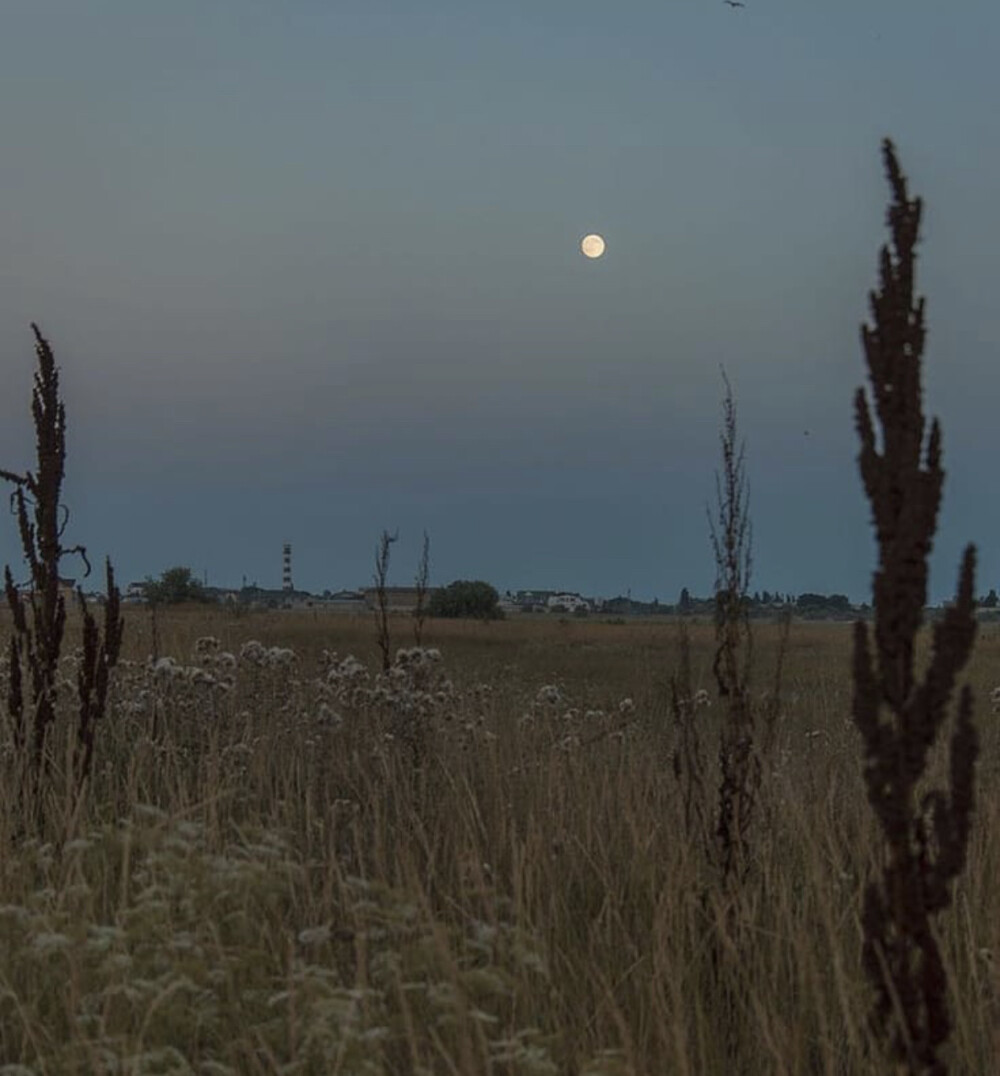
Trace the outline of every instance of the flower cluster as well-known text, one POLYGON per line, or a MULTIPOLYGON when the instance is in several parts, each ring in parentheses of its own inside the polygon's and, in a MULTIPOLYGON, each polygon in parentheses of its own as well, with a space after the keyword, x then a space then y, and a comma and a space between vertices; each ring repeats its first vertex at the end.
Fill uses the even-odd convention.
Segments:
POLYGON ((460 921, 439 921, 425 904, 387 885, 345 874, 320 906, 307 899, 309 879, 294 833, 254 823, 215 832, 200 821, 173 816, 155 806, 138 803, 118 822, 92 826, 61 847, 27 838, 17 848, 21 886, 0 905, 0 939, 7 981, 46 1002, 3 1013, 0 1028, 14 1040, 13 1027, 62 1028, 60 1036, 33 1032, 25 1064, 0 1064, 0 1072, 185 1073, 246 1072, 246 1058, 262 1053, 277 1072, 394 1072, 393 1059, 405 1055, 415 1028, 430 1027, 426 1047, 459 1054, 453 1028, 470 1019, 492 1057, 534 1060, 533 1066, 519 1063, 510 1072, 548 1074, 557 1072, 541 1033, 517 1021, 510 983, 545 983, 550 974, 542 941, 514 919, 509 902, 498 896, 489 923, 470 915, 460 921), (362 961, 356 979, 337 970, 356 946, 362 961), (70 968, 73 989, 65 988, 70 968))
POLYGON ((239 658, 241 662, 263 668, 284 667, 289 667, 298 661, 298 657, 292 649, 279 647, 266 647, 257 640, 250 640, 241 647, 239 658))

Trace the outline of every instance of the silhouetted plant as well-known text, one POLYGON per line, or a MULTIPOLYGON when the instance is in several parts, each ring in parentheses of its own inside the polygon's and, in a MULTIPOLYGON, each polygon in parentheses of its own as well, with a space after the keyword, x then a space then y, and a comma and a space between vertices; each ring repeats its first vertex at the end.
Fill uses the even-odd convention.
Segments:
POLYGON ((374 581, 375 587, 375 614, 377 638, 377 644, 381 653, 383 672, 388 672, 391 666, 391 644, 388 620, 388 603, 386 588, 391 555, 390 550, 391 544, 398 540, 398 531, 391 536, 387 530, 383 530, 376 548, 374 581))
POLYGON ((929 555, 936 528, 944 476, 939 422, 932 422, 923 465, 924 424, 920 363, 925 339, 923 298, 914 300, 914 263, 922 207, 920 198, 910 199, 891 141, 883 141, 883 160, 893 196, 887 215, 893 249, 883 246, 880 259, 881 290, 869 294, 874 326, 862 325, 862 339, 882 438, 879 449, 865 391, 860 387, 855 396, 856 422, 861 442, 860 470, 873 513, 879 551, 878 568, 874 575, 874 659, 864 621, 854 624, 853 715, 864 741, 867 792, 885 840, 881 877, 870 881, 865 889, 863 962, 876 993, 870 1024, 892 1058, 910 1074, 941 1076, 949 1071, 938 1052, 950 1035, 946 974, 931 920, 951 902, 950 884, 964 869, 974 800, 974 769, 978 751, 970 687, 962 687, 950 747, 949 788, 915 795, 931 749, 945 721, 947 704, 958 673, 971 653, 976 627, 973 597, 975 550, 970 544, 964 552, 956 600, 934 629, 932 659, 922 682, 918 682, 914 665, 916 640, 926 600, 929 555))
MULTIPOLYGON (((65 408, 59 397, 58 373, 51 348, 33 322, 38 369, 35 375, 32 408, 36 437, 37 471, 20 474, 0 469, 0 477, 13 484, 12 506, 17 518, 23 555, 30 572, 30 588, 26 597, 17 589, 9 566, 5 567, 5 590, 14 628, 9 645, 10 683, 7 700, 16 748, 29 762, 36 779, 43 768, 47 732, 56 717, 56 681, 66 619, 65 600, 60 588, 59 568, 61 559, 69 553, 80 553, 89 576, 90 568, 84 547, 63 548, 61 541, 69 513, 59 499, 65 470, 65 408), (29 675, 30 707, 26 714, 23 687, 25 669, 29 675)), ((105 710, 108 676, 119 655, 123 626, 111 564, 107 562, 106 595, 103 640, 79 587, 77 594, 83 616, 83 657, 78 673, 79 700, 77 778, 81 784, 91 769, 95 727, 105 710)))
POLYGON ((429 553, 430 541, 426 530, 423 535, 423 542, 422 551, 415 579, 416 599, 416 606, 414 612, 414 637, 416 646, 420 647, 422 644, 424 624, 427 616, 427 595, 429 580, 429 553))
POLYGON ((757 719, 762 726, 761 733, 758 739, 758 748, 762 756, 767 757, 774 747, 777 735, 778 720, 781 714, 784 664, 788 651, 788 646, 792 620, 792 607, 781 609, 777 620, 778 636, 777 652, 770 690, 765 693, 756 711, 757 719))
POLYGON ((76 775, 78 786, 82 784, 91 773, 96 726, 105 713, 110 674, 119 657, 124 627, 120 606, 120 594, 114 583, 113 571, 109 559, 106 563, 106 596, 104 606, 104 628, 103 637, 80 589, 77 595, 83 623, 82 640, 82 657, 77 674, 77 689, 79 702, 78 739, 80 751, 76 758, 76 775))
POLYGON ((751 568, 752 532, 748 508, 748 487, 744 464, 745 446, 737 444, 736 408, 729 380, 723 370, 725 389, 721 443, 723 462, 722 475, 716 474, 718 523, 709 516, 713 549, 716 563, 715 604, 716 649, 712 670, 727 713, 719 746, 720 777, 716 831, 724 880, 734 873, 744 876, 749 864, 749 830, 760 779, 760 762, 754 747, 754 713, 748 693, 752 652, 748 590, 751 568))
POLYGON ((682 802, 684 830, 688 839, 697 842, 712 857, 714 841, 708 810, 706 787, 707 758, 700 726, 701 722, 692 682, 688 614, 684 609, 677 622, 678 642, 678 668, 670 678, 670 704, 675 734, 672 759, 674 775, 679 784, 682 802))
POLYGON ((744 880, 750 864, 749 832, 761 781, 760 751, 773 747, 781 704, 781 683, 791 618, 790 610, 784 613, 779 624, 778 652, 771 688, 756 707, 750 696, 752 645, 750 613, 751 530, 743 445, 737 446, 736 409, 731 386, 723 370, 725 390, 721 439, 723 464, 721 475, 717 473, 717 519, 709 518, 716 573, 715 619, 716 639, 713 672, 724 711, 718 746, 719 780, 717 788, 709 789, 707 748, 700 708, 709 704, 707 691, 694 692, 690 664, 690 640, 686 612, 694 606, 686 588, 682 591, 678 624, 679 665, 670 682, 670 703, 675 733, 672 764, 680 788, 685 834, 704 848, 706 859, 719 867, 723 882, 744 880), (763 720, 763 739, 759 745, 754 738, 758 717, 763 720))

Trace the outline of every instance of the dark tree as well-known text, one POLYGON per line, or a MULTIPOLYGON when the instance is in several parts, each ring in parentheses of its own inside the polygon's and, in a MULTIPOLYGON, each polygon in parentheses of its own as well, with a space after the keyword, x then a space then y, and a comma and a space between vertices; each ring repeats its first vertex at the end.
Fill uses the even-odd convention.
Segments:
POLYGON ((498 607, 499 595, 496 589, 486 582, 458 580, 435 592, 430 599, 428 610, 431 616, 447 618, 469 618, 487 620, 502 618, 502 612, 498 607))

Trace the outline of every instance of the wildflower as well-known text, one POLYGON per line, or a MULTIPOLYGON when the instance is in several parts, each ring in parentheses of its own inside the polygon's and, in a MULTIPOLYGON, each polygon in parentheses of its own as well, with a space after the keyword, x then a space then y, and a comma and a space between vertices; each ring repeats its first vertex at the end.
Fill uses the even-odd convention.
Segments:
POLYGON ((342 716, 331 708, 326 702, 321 702, 317 711, 317 721, 322 724, 337 727, 342 723, 342 716))
POLYGON ((558 704, 562 699, 562 694, 557 685, 545 685, 540 688, 536 697, 538 702, 554 705, 558 704))
POLYGON ((695 708, 710 707, 711 705, 711 700, 708 691, 703 688, 695 692, 694 701, 695 708))
POLYGON ((169 676, 173 674, 177 666, 173 658, 169 657, 164 657, 157 660, 152 666, 152 671, 155 676, 169 676))
POLYGON ((36 935, 32 943, 33 948, 37 951, 42 952, 47 952, 59 950, 67 948, 71 945, 71 940, 67 935, 57 932, 49 932, 36 935))
POLYGON ((277 647, 272 647, 266 653, 266 663, 273 665, 278 665, 287 666, 298 660, 296 655, 292 649, 277 647))
POLYGON ((107 951, 117 944, 123 943, 126 939, 125 931, 120 927, 108 925, 90 925, 89 930, 89 937, 87 943, 87 948, 96 951, 107 951))
POLYGON ((325 944, 329 941, 331 932, 329 924, 316 927, 308 928, 301 930, 298 935, 298 940, 301 945, 306 946, 313 946, 325 944))
POLYGON ((239 659, 254 664, 261 664, 267 651, 259 641, 255 640, 250 640, 244 643, 240 650, 239 659))
POLYGON ((635 709, 635 704, 632 698, 626 697, 621 700, 618 707, 619 713, 623 716, 632 713, 635 709))

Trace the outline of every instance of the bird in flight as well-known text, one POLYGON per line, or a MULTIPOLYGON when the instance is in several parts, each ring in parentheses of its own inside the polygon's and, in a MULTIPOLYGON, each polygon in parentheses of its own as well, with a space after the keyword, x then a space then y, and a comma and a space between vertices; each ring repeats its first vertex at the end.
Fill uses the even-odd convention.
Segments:
POLYGON ((724 3, 733 8, 745 8, 746 4, 740 1, 742 0, 724 0, 724 3))

